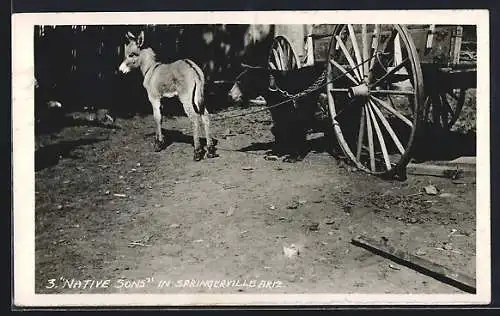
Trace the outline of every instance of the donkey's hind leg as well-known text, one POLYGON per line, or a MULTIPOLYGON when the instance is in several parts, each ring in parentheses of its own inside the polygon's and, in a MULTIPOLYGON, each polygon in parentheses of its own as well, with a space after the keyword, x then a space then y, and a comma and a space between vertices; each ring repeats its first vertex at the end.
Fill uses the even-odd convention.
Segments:
POLYGON ((150 99, 153 109, 153 115, 156 127, 155 132, 154 151, 158 152, 162 150, 163 149, 165 144, 163 136, 161 127, 162 123, 161 104, 160 99, 150 99))
POLYGON ((196 113, 193 107, 192 102, 189 95, 183 94, 184 95, 179 95, 179 99, 183 106, 185 112, 188 117, 192 123, 193 133, 194 155, 194 161, 200 161, 203 157, 203 149, 200 142, 199 128, 200 120, 200 115, 196 113))
POLYGON ((213 158, 217 157, 215 144, 213 139, 211 136, 210 123, 210 119, 208 111, 205 109, 203 114, 201 116, 202 121, 204 126, 205 134, 207 145, 207 152, 206 157, 209 158, 213 158))
POLYGON ((189 119, 192 121, 193 129, 193 133, 194 153, 194 158, 193 156, 194 161, 200 161, 203 157, 203 149, 200 142, 199 128, 200 120, 200 116, 196 114, 192 114, 190 115, 188 114, 189 119))

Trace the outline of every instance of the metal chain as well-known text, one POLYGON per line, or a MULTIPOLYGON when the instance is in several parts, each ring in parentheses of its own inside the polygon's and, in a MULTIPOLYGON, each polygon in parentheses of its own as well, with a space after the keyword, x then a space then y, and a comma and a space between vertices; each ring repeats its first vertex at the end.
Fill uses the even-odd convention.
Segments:
POLYGON ((334 82, 346 76, 349 71, 354 69, 368 62, 374 58, 379 58, 379 55, 383 52, 377 52, 370 58, 365 60, 358 64, 351 67, 340 75, 324 83, 322 82, 326 79, 327 73, 327 69, 324 70, 314 83, 304 90, 296 94, 291 94, 287 91, 283 90, 276 86, 276 89, 269 88, 270 91, 277 91, 281 93, 289 99, 287 99, 272 105, 266 106, 265 108, 246 113, 237 114, 232 116, 228 116, 213 120, 218 121, 224 120, 229 118, 233 118, 240 117, 268 110, 275 107, 280 106, 291 101, 295 104, 296 100, 297 99, 311 93, 324 87, 329 84, 334 82))
POLYGON ((295 94, 291 94, 287 91, 283 90, 276 85, 275 84, 276 88, 273 88, 269 87, 268 90, 274 92, 280 92, 284 97, 288 98, 293 102, 295 107, 297 107, 296 104, 296 99, 297 99, 304 96, 309 94, 321 88, 323 83, 326 78, 327 74, 327 70, 325 69, 315 81, 314 83, 313 83, 307 88, 300 92, 295 94))

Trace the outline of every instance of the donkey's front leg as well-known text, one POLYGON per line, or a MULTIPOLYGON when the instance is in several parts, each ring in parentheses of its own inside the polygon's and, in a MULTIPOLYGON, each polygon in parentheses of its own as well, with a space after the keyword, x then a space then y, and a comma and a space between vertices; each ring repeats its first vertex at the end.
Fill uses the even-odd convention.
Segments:
POLYGON ((160 99, 154 99, 150 98, 150 101, 152 105, 153 110, 153 114, 156 127, 155 133, 154 150, 156 152, 160 151, 165 148, 164 147, 165 142, 162 134, 162 130, 161 127, 162 123, 161 104, 160 99))

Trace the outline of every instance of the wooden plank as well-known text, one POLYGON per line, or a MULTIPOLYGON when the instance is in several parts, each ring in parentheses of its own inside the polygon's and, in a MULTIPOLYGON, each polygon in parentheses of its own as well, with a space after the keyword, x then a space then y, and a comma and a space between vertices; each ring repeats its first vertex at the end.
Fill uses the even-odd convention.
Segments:
POLYGON ((474 156, 462 156, 460 157, 455 159, 451 161, 450 162, 450 163, 455 164, 460 164, 475 165, 476 163, 476 157, 474 156))
POLYGON ((408 174, 419 175, 425 175, 441 177, 453 179, 457 179, 462 177, 466 175, 469 176, 475 176, 475 168, 466 168, 457 166, 450 166, 426 164, 417 164, 409 163, 406 168, 408 174))
POLYGON ((457 26, 456 31, 454 35, 454 42, 452 58, 452 64, 458 64, 460 59, 461 46, 462 42, 463 28, 462 26, 457 26))
POLYGON ((449 268, 420 257, 396 248, 384 243, 384 244, 368 237, 364 236, 359 236, 352 239, 352 243, 357 246, 359 246, 407 267, 421 273, 469 293, 476 294, 476 282, 475 278, 469 276, 455 271, 449 268))

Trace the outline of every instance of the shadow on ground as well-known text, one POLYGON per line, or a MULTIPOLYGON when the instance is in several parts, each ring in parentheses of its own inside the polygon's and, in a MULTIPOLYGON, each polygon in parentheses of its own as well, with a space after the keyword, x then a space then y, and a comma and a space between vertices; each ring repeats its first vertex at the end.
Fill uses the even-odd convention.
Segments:
POLYGON ((77 155, 72 154, 72 151, 80 146, 83 146, 103 141, 106 139, 91 138, 93 139, 82 139, 71 141, 62 141, 39 148, 35 153, 35 171, 39 171, 52 166, 56 165, 60 159, 64 158, 79 159, 77 155))

